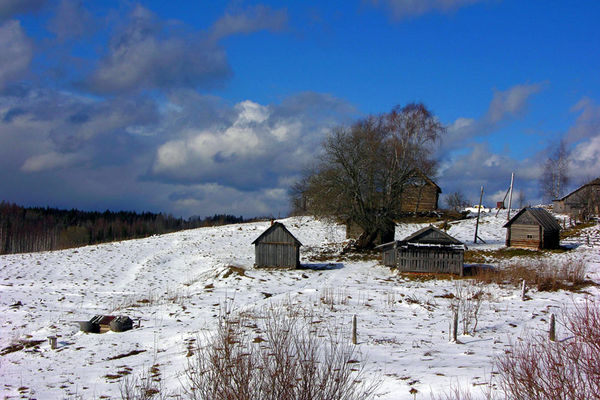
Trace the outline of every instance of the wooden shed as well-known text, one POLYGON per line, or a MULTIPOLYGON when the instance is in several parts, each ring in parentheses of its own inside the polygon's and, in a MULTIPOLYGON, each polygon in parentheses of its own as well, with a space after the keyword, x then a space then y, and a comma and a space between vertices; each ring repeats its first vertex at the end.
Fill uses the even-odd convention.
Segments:
POLYGON ((271 226, 256 239, 251 243, 255 245, 255 266, 260 267, 282 267, 295 268, 300 265, 299 249, 302 245, 288 230, 282 223, 274 222, 271 226))
POLYGON ((549 249, 558 247, 560 239, 560 226, 554 217, 547 211, 541 208, 531 208, 527 207, 522 209, 509 220, 503 227, 507 228, 506 239, 506 247, 521 247, 539 249, 549 249))
POLYGON ((411 179, 404 185, 402 196, 401 210, 404 212, 428 212, 438 210, 438 204, 439 196, 442 191, 440 187, 432 180, 420 171, 416 171, 411 179))
POLYGON ((590 181, 561 198, 553 200, 553 211, 557 213, 565 213, 574 216, 579 216, 583 214, 591 214, 600 215, 600 177, 590 181))
POLYGON ((463 270, 465 245, 461 242, 432 225, 418 231, 400 241, 395 241, 378 246, 382 251, 382 259, 384 266, 395 267, 401 272, 453 273, 462 276, 463 270))

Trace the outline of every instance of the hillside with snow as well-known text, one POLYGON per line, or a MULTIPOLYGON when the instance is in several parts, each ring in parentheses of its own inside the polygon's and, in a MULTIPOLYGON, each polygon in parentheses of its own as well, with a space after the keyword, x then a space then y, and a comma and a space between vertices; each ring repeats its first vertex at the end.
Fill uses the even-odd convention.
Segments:
MULTIPOLYGON (((448 329, 451 318, 449 295, 455 292, 458 280, 447 279, 429 280, 400 276, 373 260, 337 258, 345 239, 345 228, 304 217, 280 220, 303 244, 301 254, 302 270, 254 269, 254 241, 269 225, 268 221, 191 230, 147 238, 58 251, 0 256, 0 388, 3 398, 120 398, 119 377, 140 374, 154 365, 166 391, 178 393, 187 363, 189 343, 214 331, 220 310, 227 302, 236 311, 250 311, 269 306, 292 305, 310 310, 316 318, 338 328, 349 340, 352 315, 356 315, 358 322, 358 351, 366 367, 367 378, 381 381, 375 399, 414 399, 409 390, 417 389, 416 399, 429 399, 431 394, 440 394, 451 385, 478 386, 490 381, 494 357, 507 350, 511 342, 532 334, 546 334, 550 313, 558 314, 589 296, 599 297, 598 286, 589 286, 581 293, 529 291, 529 300, 523 302, 519 288, 491 284, 480 287, 485 293, 475 334, 459 336, 459 343, 450 342, 448 329), (98 314, 129 315, 140 325, 125 333, 84 334, 74 321, 87 320, 98 314), (47 341, 48 336, 58 336, 58 347, 53 351, 47 341), (5 352, 17 343, 34 343, 31 347, 5 352)), ((585 263, 587 278, 600 284, 600 253, 597 241, 600 236, 600 228, 597 224, 569 241, 570 251, 547 254, 545 258, 557 263, 585 263)), ((474 218, 451 223, 448 233, 467 244, 470 249, 496 250, 504 245, 506 215, 502 211, 497 218, 493 213, 483 214, 478 234, 486 243, 473 244, 474 218)), ((397 227, 396 238, 401 239, 428 224, 403 224, 397 227)), ((559 323, 558 335, 564 334, 559 323)))

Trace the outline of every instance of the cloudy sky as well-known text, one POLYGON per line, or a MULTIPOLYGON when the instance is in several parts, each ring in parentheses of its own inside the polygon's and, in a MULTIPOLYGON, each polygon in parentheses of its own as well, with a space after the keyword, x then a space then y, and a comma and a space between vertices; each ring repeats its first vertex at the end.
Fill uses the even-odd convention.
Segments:
POLYGON ((445 194, 459 190, 475 201, 481 184, 485 186, 487 204, 502 198, 509 184, 511 171, 516 173, 516 190, 522 190, 529 202, 539 202, 538 178, 549 150, 563 139, 571 152, 572 186, 600 173, 600 3, 596 1, 498 0, 387 0, 263 2, 237 1, 150 1, 0 0, 0 199, 28 206, 165 212, 184 217, 219 213, 284 216, 288 210, 287 190, 319 150, 320 144, 332 127, 415 101, 425 103, 449 129, 437 152, 441 165, 436 179, 445 194))

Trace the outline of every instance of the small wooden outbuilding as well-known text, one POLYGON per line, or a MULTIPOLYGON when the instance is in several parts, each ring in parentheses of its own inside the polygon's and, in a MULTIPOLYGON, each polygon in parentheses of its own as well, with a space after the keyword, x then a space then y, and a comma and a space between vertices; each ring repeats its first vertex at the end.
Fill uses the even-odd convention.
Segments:
POLYGON ((559 247, 561 227, 554 217, 547 211, 541 208, 534 208, 526 207, 521 210, 510 219, 503 227, 507 228, 506 241, 506 247, 519 247, 539 249, 550 249, 559 247))
POLYGON ((583 214, 591 214, 600 215, 600 177, 585 184, 559 199, 553 200, 553 211, 557 213, 565 213, 574 216, 580 216, 583 214))
POLYGON ((280 267, 295 268, 300 265, 299 249, 302 245, 288 230, 282 223, 274 222, 271 226, 256 239, 251 243, 255 245, 255 266, 260 267, 280 267))
POLYGON ((461 242, 432 225, 418 231, 400 241, 395 241, 378 246, 382 251, 382 259, 384 266, 395 267, 401 272, 453 273, 462 276, 464 272, 463 266, 465 245, 461 242))

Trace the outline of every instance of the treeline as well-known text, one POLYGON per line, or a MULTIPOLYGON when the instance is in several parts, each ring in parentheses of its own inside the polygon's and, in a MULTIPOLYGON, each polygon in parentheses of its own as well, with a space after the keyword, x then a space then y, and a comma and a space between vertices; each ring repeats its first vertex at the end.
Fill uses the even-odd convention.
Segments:
POLYGON ((0 205, 0 254, 5 254, 31 252, 62 249, 106 242, 137 238, 195 228, 245 222, 249 220, 231 215, 216 215, 204 218, 192 217, 188 219, 176 218, 170 215, 145 212, 141 213, 122 211, 88 212, 76 210, 63 210, 52 208, 28 208, 2 201, 0 205))

